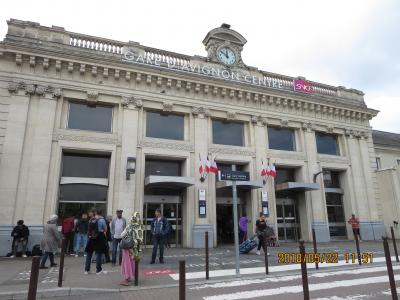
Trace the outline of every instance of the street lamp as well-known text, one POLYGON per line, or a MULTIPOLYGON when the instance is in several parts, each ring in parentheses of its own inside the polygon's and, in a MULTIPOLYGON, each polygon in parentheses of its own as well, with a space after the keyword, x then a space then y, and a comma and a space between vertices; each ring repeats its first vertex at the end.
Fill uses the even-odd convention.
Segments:
POLYGON ((130 180, 130 174, 135 174, 136 164, 136 158, 132 157, 127 157, 126 174, 126 180, 130 180))

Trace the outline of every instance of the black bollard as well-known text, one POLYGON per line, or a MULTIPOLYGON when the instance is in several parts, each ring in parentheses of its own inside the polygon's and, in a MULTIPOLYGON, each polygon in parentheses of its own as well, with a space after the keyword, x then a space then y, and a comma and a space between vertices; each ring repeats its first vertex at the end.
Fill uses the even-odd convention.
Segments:
POLYGON ((135 258, 135 270, 134 277, 135 275, 134 281, 134 285, 137 286, 138 286, 139 276, 139 260, 135 258))
POLYGON ((359 241, 359 237, 358 234, 355 234, 354 236, 356 245, 356 249, 358 258, 359 265, 362 265, 360 251, 359 241))
POLYGON ((209 280, 209 246, 208 235, 208 231, 206 231, 205 234, 205 259, 206 275, 206 280, 209 280))
POLYGON ((64 238, 62 239, 61 248, 60 261, 59 270, 58 287, 62 287, 63 274, 64 262, 65 253, 66 243, 66 239, 64 238))
POLYGON ((32 262, 30 276, 29 287, 27 300, 35 300, 36 298, 37 289, 38 281, 39 270, 40 256, 33 256, 32 258, 32 262))
POLYGON ((394 276, 391 259, 389 247, 387 239, 387 237, 382 237, 385 256, 388 273, 392 297, 393 300, 398 300, 397 292, 395 282, 394 276))
POLYGON ((308 300, 310 299, 309 292, 308 278, 307 273, 306 256, 305 252, 304 241, 302 240, 299 241, 299 246, 301 257, 301 270, 302 274, 303 292, 304 300, 308 300))
POLYGON ((179 300, 185 300, 186 298, 186 290, 185 283, 186 285, 185 278, 185 260, 181 261, 179 261, 179 300))
POLYGON ((268 255, 267 238, 265 234, 264 235, 263 245, 265 260, 265 269, 267 276, 269 273, 269 268, 268 259, 268 255))
MULTIPOLYGON (((313 244, 314 252, 316 255, 318 251, 317 250, 317 246, 316 239, 315 230, 313 227, 312 232, 313 244)), ((319 269, 318 261, 316 259, 315 261, 315 265, 316 269, 319 269)))
POLYGON ((393 245, 396 258, 396 262, 399 262, 399 258, 398 253, 396 242, 393 226, 391 226, 391 233, 393 245))

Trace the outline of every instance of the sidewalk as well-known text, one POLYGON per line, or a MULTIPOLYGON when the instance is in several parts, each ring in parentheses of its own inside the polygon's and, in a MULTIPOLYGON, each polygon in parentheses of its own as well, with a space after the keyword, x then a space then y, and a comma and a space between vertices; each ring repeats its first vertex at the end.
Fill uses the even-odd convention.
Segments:
MULTIPOLYGON (((63 288, 57 288, 58 276, 58 268, 50 268, 46 270, 40 270, 38 290, 43 297, 64 296, 68 295, 99 292, 116 292, 137 289, 145 289, 176 285, 178 276, 178 265, 180 260, 186 260, 186 272, 197 276, 187 276, 188 284, 202 282, 205 278, 205 273, 203 279, 200 272, 205 272, 205 253, 204 249, 192 249, 172 248, 165 251, 165 264, 149 264, 152 249, 146 249, 142 252, 139 273, 139 286, 135 287, 133 283, 128 287, 119 286, 121 278, 119 265, 112 268, 111 264, 104 264, 103 268, 108 274, 95 275, 95 263, 92 264, 91 274, 84 276, 84 257, 65 257, 63 288)), ((0 299, 21 299, 26 298, 26 293, 28 289, 31 263, 31 259, 27 258, 12 259, 8 258, 0 258, 0 299)), ((211 277, 211 280, 230 280, 237 277, 232 275, 231 270, 235 268, 235 255, 233 246, 210 249, 210 275, 226 270, 221 277, 211 277)), ((240 256, 240 264, 246 276, 262 276, 264 271, 264 255, 257 256, 254 249, 250 254, 240 256)), ((356 252, 354 242, 348 241, 320 244, 317 252, 340 252, 339 259, 343 260, 343 252, 356 252)), ((281 247, 267 248, 270 253, 269 262, 270 267, 278 266, 278 252, 299 252, 297 243, 282 243, 281 247)), ((381 242, 361 242, 361 252, 373 252, 374 258, 383 257, 383 248, 381 242)), ((281 266, 273 269, 284 272, 297 272, 299 271, 281 266)), ((306 252, 312 252, 312 244, 306 243, 306 252)), ((58 256, 55 261, 60 261, 58 256)), ((391 254, 394 255, 392 248, 391 254)), ((338 265, 336 267, 344 267, 338 265)))

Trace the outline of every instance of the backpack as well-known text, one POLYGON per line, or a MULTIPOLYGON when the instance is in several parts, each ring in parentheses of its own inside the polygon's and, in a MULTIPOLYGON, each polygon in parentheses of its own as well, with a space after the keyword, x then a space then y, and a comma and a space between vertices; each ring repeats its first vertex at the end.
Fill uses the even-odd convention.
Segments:
POLYGON ((90 239, 97 239, 97 238, 99 235, 98 224, 97 219, 92 219, 89 221, 88 230, 88 235, 90 239))
POLYGON ((73 232, 74 230, 74 220, 72 218, 68 218, 63 221, 62 230, 64 234, 73 232))

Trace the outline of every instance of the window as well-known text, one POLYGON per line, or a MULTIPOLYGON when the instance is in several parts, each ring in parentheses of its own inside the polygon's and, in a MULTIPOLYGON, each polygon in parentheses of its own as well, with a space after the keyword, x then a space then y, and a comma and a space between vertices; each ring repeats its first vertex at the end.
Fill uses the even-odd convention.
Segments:
POLYGON ((275 184, 278 184, 288 182, 294 182, 295 180, 295 169, 293 168, 276 168, 276 171, 275 184))
POLYGON ((325 188, 340 188, 339 173, 339 172, 332 171, 328 170, 323 170, 323 176, 324 184, 325 188))
MULTIPOLYGON (((344 210, 343 199, 341 194, 337 193, 325 193, 326 201, 327 212, 329 225, 330 237, 337 237, 342 238, 346 237, 346 227, 344 210)), ((338 174, 335 172, 331 172, 331 174, 338 174)), ((324 183, 325 181, 325 171, 324 173, 324 183)))
POLYGON ((321 154, 338 155, 339 155, 337 136, 332 134, 328 134, 320 132, 316 132, 315 134, 316 136, 317 152, 321 154))
POLYGON ((184 116, 171 114, 165 115, 155 112, 146 112, 146 136, 149 137, 168 139, 179 140, 184 140, 184 116))
POLYGON ((99 178, 108 178, 110 158, 106 156, 85 155, 72 153, 63 153, 63 158, 62 177, 76 177, 99 178))
POLYGON ((96 131, 103 132, 112 132, 112 112, 113 108, 110 106, 104 106, 98 105, 93 107, 85 104, 70 102, 69 105, 69 109, 68 122, 67 127, 71 129, 76 129, 96 131))
POLYGON ((106 213, 108 189, 108 184, 110 157, 106 155, 102 154, 97 155, 93 154, 75 153, 63 153, 61 177, 58 194, 59 205, 58 210, 61 222, 67 213, 72 213, 73 216, 78 216, 83 212, 87 212, 93 209, 102 209, 104 214, 106 213))
POLYGON ((376 169, 379 170, 381 169, 381 158, 380 157, 376 157, 376 169))
POLYGON ((216 144, 228 145, 239 146, 244 146, 244 124, 236 122, 228 122, 216 120, 213 120, 212 124, 213 136, 213 143, 216 144))
POLYGON ((268 127, 268 134, 269 148, 278 150, 295 151, 295 139, 294 130, 286 128, 285 128, 268 127))
POLYGON ((147 159, 145 165, 145 175, 146 177, 150 175, 167 176, 181 176, 181 161, 163 160, 151 159, 147 159))
POLYGON ((396 159, 397 165, 400 166, 400 159, 396 159))

